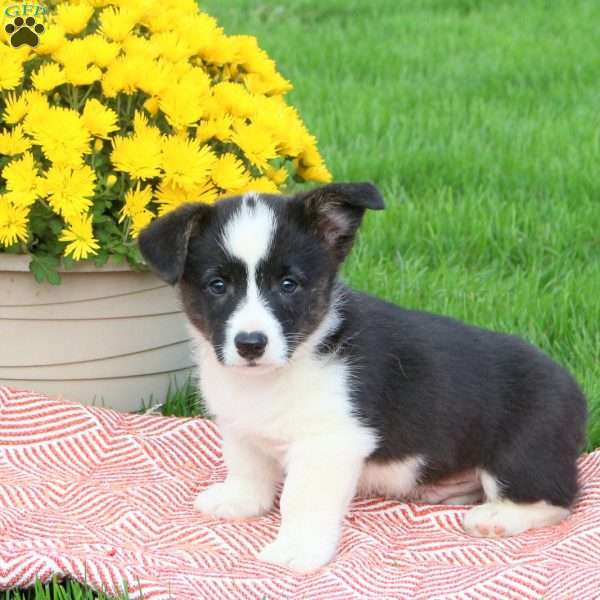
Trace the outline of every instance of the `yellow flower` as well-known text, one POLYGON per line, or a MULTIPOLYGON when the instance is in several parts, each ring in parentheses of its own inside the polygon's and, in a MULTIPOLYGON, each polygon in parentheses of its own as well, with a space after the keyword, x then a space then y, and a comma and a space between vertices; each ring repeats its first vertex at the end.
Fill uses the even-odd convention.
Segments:
POLYGON ((49 63, 41 66, 32 76, 32 84, 37 90, 47 92, 66 82, 65 74, 58 63, 49 63))
POLYGON ((193 55, 201 54, 214 45, 215 39, 222 36, 222 30, 218 25, 214 17, 212 17, 205 13, 199 13, 196 11, 191 11, 178 24, 178 30, 192 50, 193 55))
POLYGON ((159 101, 159 106, 167 118, 170 124, 178 131, 194 124, 202 117, 203 111, 202 105, 198 98, 194 95, 186 93, 185 89, 181 90, 179 85, 165 91, 159 101))
POLYGON ((158 57, 160 49, 149 40, 143 37, 135 35, 131 35, 124 40, 120 45, 127 55, 138 56, 150 61, 158 57))
POLYGON ((251 191, 269 193, 277 193, 278 189, 277 185, 272 181, 266 177, 259 177, 251 180, 245 189, 240 191, 251 191))
POLYGON ((306 168, 300 166, 297 170, 297 175, 306 181, 311 181, 321 183, 329 183, 332 179, 332 175, 326 167, 324 163, 308 167, 306 168))
POLYGON ((153 34, 149 41, 159 50, 159 54, 168 60, 175 63, 181 61, 187 61, 193 53, 193 48, 175 31, 170 31, 153 34))
POLYGON ((160 183, 156 196, 156 203, 159 205, 157 213, 161 216, 173 210, 184 203, 195 202, 213 203, 219 196, 217 189, 212 184, 208 179, 207 181, 196 188, 187 191, 178 186, 160 183))
POLYGON ((253 123, 250 124, 240 123, 235 124, 235 132, 231 140, 238 146, 249 160, 258 167, 263 168, 268 164, 267 161, 277 156, 276 145, 271 135, 261 127, 253 123))
POLYGON ((220 65, 227 63, 235 62, 236 58, 236 48, 232 39, 226 36, 219 31, 211 40, 210 44, 200 49, 198 53, 205 61, 220 65))
POLYGON ((121 222, 126 218, 131 219, 133 236, 137 237, 141 229, 151 221, 155 215, 153 212, 147 209, 147 205, 152 201, 152 189, 150 185, 140 190, 139 182, 135 189, 130 189, 125 195, 125 202, 118 221, 121 222))
POLYGON ((296 111, 282 100, 268 97, 260 97, 256 99, 257 109, 253 120, 265 130, 270 132, 277 144, 278 151, 282 156, 295 157, 301 152, 306 144, 307 132, 296 111))
POLYGON ((135 135, 127 137, 117 136, 113 137, 113 150, 111 154, 111 160, 116 170, 123 171, 137 179, 153 178, 159 175, 162 158, 161 153, 161 142, 159 130, 152 128, 147 128, 140 131, 136 131, 135 135))
POLYGON ((8 90, 13 89, 20 84, 24 73, 22 63, 18 56, 12 56, 7 53, 1 57, 2 64, 0 70, 0 90, 8 90))
POLYGON ((40 39, 40 43, 35 48, 35 53, 43 55, 51 55, 58 51, 67 41, 64 29, 55 23, 45 29, 44 35, 40 39))
POLYGON ((212 170, 211 175, 212 179, 218 187, 226 191, 233 192, 245 187, 250 179, 250 175, 246 170, 242 162, 233 154, 229 153, 225 153, 216 161, 212 170))
POLYGON ((119 129, 117 125, 118 115, 112 110, 106 107, 96 99, 92 98, 86 102, 82 115, 83 124, 90 133, 94 136, 107 139, 110 133, 119 129))
POLYGON ((307 144, 300 155, 294 161, 297 175, 306 181, 313 181, 323 183, 329 183, 332 179, 331 174, 326 167, 321 156, 318 151, 316 144, 316 139, 312 136, 307 134, 307 144))
POLYGON ((251 116, 254 112, 254 101, 252 97, 242 85, 231 82, 222 82, 212 87, 212 92, 223 112, 239 117, 246 117, 251 116))
POLYGON ((232 133, 231 127, 233 123, 233 117, 226 115, 223 117, 202 122, 196 129, 196 139, 201 142, 203 142, 212 138, 215 138, 223 142, 226 142, 230 140, 232 133))
POLYGON ((0 133, 0 155, 13 155, 20 154, 28 150, 31 145, 31 140, 24 136, 22 125, 17 125, 11 131, 10 129, 0 133))
POLYGON ((85 40, 91 61, 100 67, 105 68, 113 62, 119 54, 120 48, 119 44, 109 42, 97 34, 86 36, 85 40))
MULTIPOLYGON (((144 92, 150 96, 160 96, 166 91, 168 92, 179 87, 173 85, 174 77, 173 66, 162 59, 156 60, 149 59, 143 61, 143 70, 144 76, 135 80, 135 85, 144 92)), ((136 58, 137 62, 141 58, 136 58)), ((182 89, 182 95, 185 93, 182 89)))
POLYGON ((19 240, 26 242, 28 237, 27 232, 27 227, 29 208, 22 206, 16 206, 9 201, 7 195, 0 195, 0 243, 6 247, 10 246, 19 240))
POLYGON ((159 110, 159 99, 156 97, 150 97, 144 102, 143 106, 152 116, 156 116, 159 110))
POLYGON ((40 179, 37 174, 37 169, 33 155, 29 152, 25 152, 22 158, 18 159, 14 159, 5 166, 2 171, 2 176, 6 181, 6 188, 10 193, 10 198, 13 204, 19 206, 30 206, 36 199, 39 195, 39 189, 40 179))
POLYGON ((86 26, 93 13, 93 8, 84 4, 65 4, 58 5, 55 16, 56 22, 63 28, 66 33, 71 34, 79 34, 86 26))
POLYGON ((27 98, 25 94, 18 96, 16 92, 9 92, 5 97, 5 109, 2 115, 2 120, 7 124, 13 124, 17 123, 23 119, 27 112, 27 98))
POLYGON ((34 121, 30 122, 28 117, 25 124, 25 129, 29 129, 33 136, 35 143, 41 145, 45 156, 56 165, 65 166, 76 166, 80 164, 82 155, 90 152, 89 144, 90 134, 86 129, 79 114, 71 109, 52 107, 36 115, 34 121))
POLYGON ((91 198, 94 194, 95 182, 95 172, 87 165, 81 165, 76 168, 54 166, 50 167, 42 184, 44 195, 48 195, 48 200, 53 210, 67 219, 71 220, 85 212, 92 204, 91 198))
POLYGON ((136 15, 131 11, 126 8, 121 9, 110 6, 104 9, 100 14, 100 25, 99 29, 104 36, 116 42, 122 42, 130 35, 136 21, 136 15))
POLYGON ((82 215, 69 220, 69 225, 62 233, 59 239, 61 241, 70 242, 65 249, 65 256, 72 255, 75 260, 85 259, 91 254, 96 254, 100 247, 97 241, 94 239, 92 225, 92 215, 82 215))
POLYGON ((166 136, 163 140, 162 149, 163 153, 162 166, 164 172, 163 183, 179 186, 185 190, 191 190, 203 184, 210 177, 210 172, 216 161, 216 157, 211 149, 207 145, 200 147, 199 141, 176 136, 166 136))
POLYGON ((102 77, 102 86, 103 94, 110 98, 115 97, 120 91, 130 94, 135 93, 140 85, 140 82, 145 80, 147 63, 141 58, 127 55, 118 57, 114 62, 110 64, 107 70, 102 77))
POLYGON ((288 172, 286 168, 282 167, 278 169, 273 168, 270 164, 264 170, 265 176, 269 178, 277 187, 281 186, 286 181, 288 176, 288 172))

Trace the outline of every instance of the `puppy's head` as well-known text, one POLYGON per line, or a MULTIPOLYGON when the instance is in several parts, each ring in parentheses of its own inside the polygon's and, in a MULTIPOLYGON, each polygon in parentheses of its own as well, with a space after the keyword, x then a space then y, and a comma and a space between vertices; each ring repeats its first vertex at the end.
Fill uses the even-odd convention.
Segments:
POLYGON ((139 247, 146 261, 156 274, 171 285, 179 285, 185 311, 192 324, 212 345, 219 361, 226 366, 248 368, 262 366, 261 370, 286 365, 298 347, 318 326, 329 310, 332 290, 338 269, 350 250, 365 209, 383 209, 383 200, 376 187, 369 183, 329 184, 291 197, 252 193, 223 200, 214 205, 187 204, 151 223, 139 236, 139 247))

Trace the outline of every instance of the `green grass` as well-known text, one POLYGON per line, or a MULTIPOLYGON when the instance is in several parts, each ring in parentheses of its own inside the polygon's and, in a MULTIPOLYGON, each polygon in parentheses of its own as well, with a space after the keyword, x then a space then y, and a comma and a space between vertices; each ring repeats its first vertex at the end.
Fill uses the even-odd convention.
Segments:
MULTIPOLYGON (((271 1, 255 0, 207 0, 200 5, 219 20, 228 33, 253 33, 296 88, 289 97, 320 142, 321 150, 337 180, 372 180, 380 186, 389 205, 386 211, 368 216, 356 249, 345 269, 345 277, 352 285, 409 307, 444 313, 479 325, 525 336, 575 372, 590 401, 589 448, 600 446, 600 137, 600 4, 595 0, 318 0, 271 1)), ((174 392, 162 410, 168 414, 196 414, 197 404, 191 389, 174 392)), ((4 599, 92 598, 87 590, 70 582, 69 595, 38 595, 35 591, 7 594, 4 599)))

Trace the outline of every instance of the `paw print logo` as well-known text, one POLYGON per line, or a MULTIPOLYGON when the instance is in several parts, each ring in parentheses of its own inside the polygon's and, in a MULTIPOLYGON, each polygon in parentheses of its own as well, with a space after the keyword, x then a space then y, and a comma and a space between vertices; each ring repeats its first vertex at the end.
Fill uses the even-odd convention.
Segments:
POLYGON ((43 24, 37 23, 34 17, 30 16, 25 19, 17 15, 13 21, 5 26, 5 30, 10 36, 10 43, 12 47, 16 48, 24 44, 34 47, 38 45, 39 41, 39 35, 43 33, 45 28, 43 24))

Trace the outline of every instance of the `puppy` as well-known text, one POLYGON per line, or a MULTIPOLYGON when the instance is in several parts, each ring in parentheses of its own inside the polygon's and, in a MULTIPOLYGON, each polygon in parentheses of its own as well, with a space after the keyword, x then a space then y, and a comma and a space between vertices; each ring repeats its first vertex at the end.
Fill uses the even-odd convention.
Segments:
POLYGON ((157 276, 177 287, 195 339, 202 397, 223 434, 223 453, 228 472, 226 480, 200 493, 194 504, 200 512, 228 519, 255 517, 271 510, 278 482, 285 480, 280 502, 281 526, 275 540, 260 552, 259 558, 305 573, 326 564, 334 556, 347 506, 356 492, 435 502, 472 503, 483 495, 484 503, 470 509, 463 520, 466 533, 476 536, 512 536, 533 528, 555 525, 566 517, 577 493, 576 459, 584 438, 587 402, 571 375, 543 353, 517 337, 473 327, 446 317, 408 310, 345 287, 338 279, 338 269, 349 252, 366 209, 383 210, 384 202, 376 187, 368 183, 330 184, 290 197, 252 193, 223 200, 214 205, 187 204, 150 224, 139 236, 140 251, 157 276))

